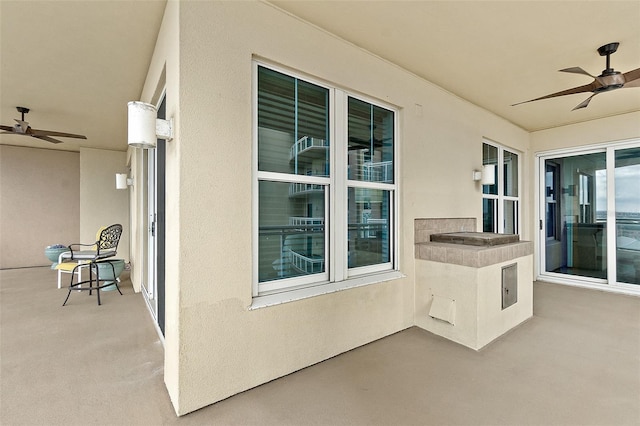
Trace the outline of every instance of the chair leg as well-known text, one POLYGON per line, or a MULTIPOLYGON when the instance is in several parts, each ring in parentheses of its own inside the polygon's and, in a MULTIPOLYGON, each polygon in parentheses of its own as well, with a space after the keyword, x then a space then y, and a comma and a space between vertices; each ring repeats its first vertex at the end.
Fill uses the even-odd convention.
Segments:
MULTIPOLYGON (((101 305, 100 289, 105 286, 100 286, 100 269, 96 263, 92 262, 88 264, 78 264, 71 273, 71 277, 68 294, 63 303, 63 306, 65 306, 70 296, 71 292, 74 288, 78 288, 78 291, 84 290, 88 290, 90 296, 95 289, 98 305, 101 305), (81 267, 89 267, 89 281, 81 281, 81 267), (78 282, 74 284, 74 276, 77 270, 78 282), (83 288, 79 287, 84 283, 88 283, 90 286, 83 288), (95 274, 95 288, 94 285, 94 272, 95 274)), ((109 262, 112 269, 112 275, 115 279, 114 283, 120 295, 123 295, 118 285, 119 279, 115 277, 115 266, 109 262)))
POLYGON ((74 286, 73 284, 74 276, 76 275, 75 273, 77 268, 79 268, 79 264, 78 266, 74 267, 70 275, 71 276, 70 280, 69 289, 68 293, 62 306, 65 306, 70 296, 72 290, 74 286))
POLYGON ((99 306, 101 305, 100 294, 100 287, 99 272, 99 268, 96 264, 96 289, 98 305, 99 306))
POLYGON ((65 306, 70 296, 72 289, 73 288, 69 287, 69 290, 67 295, 64 301, 62 306, 65 306))

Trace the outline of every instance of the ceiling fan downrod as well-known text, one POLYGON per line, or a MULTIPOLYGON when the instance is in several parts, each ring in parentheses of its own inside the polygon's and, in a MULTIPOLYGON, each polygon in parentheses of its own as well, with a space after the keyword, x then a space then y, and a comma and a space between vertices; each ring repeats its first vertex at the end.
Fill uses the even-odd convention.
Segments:
POLYGON ((602 71, 602 75, 610 75, 616 73, 610 66, 610 55, 616 52, 619 45, 618 41, 617 42, 609 43, 598 48, 598 52, 600 56, 606 56, 606 69, 602 71))
POLYGON ((19 106, 15 108, 22 114, 21 121, 25 121, 25 114, 28 113, 29 113, 30 109, 25 107, 21 107, 19 106))

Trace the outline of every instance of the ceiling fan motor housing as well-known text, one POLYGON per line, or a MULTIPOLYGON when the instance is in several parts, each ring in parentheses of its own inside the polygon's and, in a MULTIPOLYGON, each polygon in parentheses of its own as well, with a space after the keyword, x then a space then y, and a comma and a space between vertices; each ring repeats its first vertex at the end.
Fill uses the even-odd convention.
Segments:
POLYGON ((22 134, 26 133, 26 129, 27 130, 21 123, 18 123, 14 125, 14 130, 16 133, 20 133, 22 134))
POLYGON ((624 76, 619 72, 615 71, 608 74, 604 72, 599 78, 602 82, 604 86, 598 87, 593 91, 597 93, 609 91, 621 88, 624 86, 625 82, 624 76))

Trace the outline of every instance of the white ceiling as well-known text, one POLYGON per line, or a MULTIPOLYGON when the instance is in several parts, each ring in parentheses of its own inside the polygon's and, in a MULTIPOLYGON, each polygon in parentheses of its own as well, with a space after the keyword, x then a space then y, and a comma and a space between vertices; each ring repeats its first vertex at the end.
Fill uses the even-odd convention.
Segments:
POLYGON ((0 125, 14 125, 13 119, 21 117, 15 107, 24 106, 31 109, 24 119, 34 128, 87 135, 87 140, 60 138, 65 143, 53 144, 28 137, 0 133, 0 144, 71 150, 78 150, 79 146, 106 149, 127 150, 127 101, 139 99, 155 44, 164 11, 166 1, 102 1, 98 0, 70 1, 16 1, 0 0, 0 125))
MULTIPOLYGON (((556 72, 562 68, 581 67, 595 76, 605 68, 605 58, 598 55, 596 48, 610 42, 621 42, 618 51, 611 58, 611 66, 622 73, 640 67, 640 1, 303 1, 271 0, 272 4, 406 69, 530 131, 538 130, 640 110, 640 88, 624 89, 598 95, 586 109, 570 111, 590 94, 572 95, 514 106, 512 104, 591 82, 590 78, 582 75, 556 72)), ((26 118, 34 128, 85 134, 89 140, 80 141, 69 139, 58 145, 14 135, 0 135, 0 144, 6 144, 77 150, 79 146, 126 150, 126 102, 139 98, 163 13, 166 0, 144 1, 18 1, 0 0, 0 124, 11 125, 18 116, 15 106, 26 106, 32 110, 26 118)))

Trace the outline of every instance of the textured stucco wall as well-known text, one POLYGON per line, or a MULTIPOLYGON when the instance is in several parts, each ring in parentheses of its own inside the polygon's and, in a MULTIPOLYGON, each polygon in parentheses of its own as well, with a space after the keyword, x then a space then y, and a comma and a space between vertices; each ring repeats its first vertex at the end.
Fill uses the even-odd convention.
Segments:
POLYGON ((70 244, 78 241, 80 212, 79 195, 79 153, 73 152, 0 145, 0 269, 51 265, 44 255, 44 249, 47 245, 58 244, 70 244))
POLYGON ((544 151, 566 148, 579 147, 597 144, 640 138, 640 112, 632 112, 634 113, 623 114, 601 119, 539 131, 531 133, 531 148, 533 153, 544 151))
MULTIPOLYGON (((524 170, 528 171, 529 133, 401 69, 262 2, 169 2, 142 99, 150 102, 166 69, 167 115, 174 118, 175 138, 167 147, 167 294, 165 353, 165 381, 178 414, 185 413, 413 325, 414 321, 414 286, 413 225, 415 217, 482 217, 481 188, 471 180, 471 172, 481 166, 483 136, 522 152, 524 170), (391 103, 399 108, 400 221, 400 269, 407 277, 256 310, 249 310, 252 300, 252 59, 254 55, 350 90, 391 103)), ((529 189, 524 185, 523 202, 529 189)))
POLYGON ((533 307, 532 254, 479 268, 433 261, 420 260, 416 261, 416 325, 429 331, 476 350, 480 349, 533 315, 533 307), (517 302, 503 310, 502 305, 502 268, 517 263, 517 302), (428 316, 435 296, 455 301, 454 325, 428 316))
POLYGON ((123 227, 123 232, 117 250, 117 257, 129 262, 129 197, 128 190, 118 190, 115 186, 115 173, 126 173, 126 152, 86 148, 80 148, 80 243, 90 243, 95 241, 96 233, 100 227, 120 223, 123 227))

